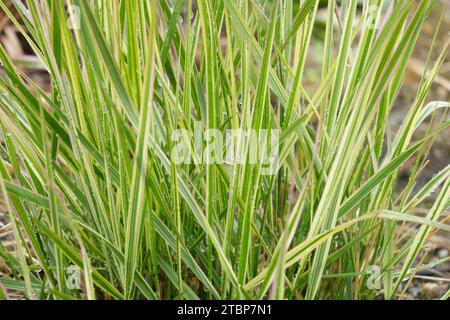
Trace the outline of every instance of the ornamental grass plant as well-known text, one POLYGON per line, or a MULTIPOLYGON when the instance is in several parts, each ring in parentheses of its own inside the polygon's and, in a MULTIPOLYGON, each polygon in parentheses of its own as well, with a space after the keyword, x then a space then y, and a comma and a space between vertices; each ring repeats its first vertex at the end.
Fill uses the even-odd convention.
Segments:
MULTIPOLYGON (((75 0, 55 1, 45 0, 0 1, 1 9, 15 26, 51 81, 49 91, 34 83, 21 62, 11 58, 4 46, 0 45, 0 196, 14 245, 0 244, 0 300, 17 294, 26 299, 376 299, 400 299, 418 271, 431 267, 421 259, 429 237, 439 231, 449 236, 450 166, 446 166, 421 186, 417 182, 428 162, 427 155, 437 137, 449 135, 448 101, 435 101, 429 92, 449 51, 449 40, 429 39, 428 56, 415 97, 402 116, 400 128, 393 130, 390 122, 403 86, 408 63, 435 1, 235 0, 75 0), (255 141, 239 135, 234 145, 226 137, 227 129, 238 133, 267 131, 276 140, 263 138, 255 149, 255 141), (307 75, 313 58, 320 61, 316 78, 307 75), (249 161, 256 151, 260 155, 263 144, 269 156, 262 161, 249 161), (400 171, 406 163, 412 163, 406 183, 401 183, 400 171), (230 146, 242 161, 224 161, 230 146)), ((436 35, 440 32, 442 18, 433 23, 436 35)), ((433 263, 448 263, 447 257, 433 263)))

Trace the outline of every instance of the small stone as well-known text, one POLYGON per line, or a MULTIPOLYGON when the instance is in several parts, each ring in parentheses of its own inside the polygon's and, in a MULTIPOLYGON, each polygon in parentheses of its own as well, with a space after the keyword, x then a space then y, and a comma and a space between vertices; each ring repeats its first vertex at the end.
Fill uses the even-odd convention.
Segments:
POLYGON ((427 300, 438 298, 440 289, 438 284, 429 282, 422 284, 422 297, 427 300))
POLYGON ((409 291, 413 298, 416 298, 419 294, 421 290, 417 287, 411 287, 409 291))
POLYGON ((439 249, 437 253, 437 255, 439 258, 440 259, 444 259, 448 257, 449 255, 449 251, 446 249, 439 249))

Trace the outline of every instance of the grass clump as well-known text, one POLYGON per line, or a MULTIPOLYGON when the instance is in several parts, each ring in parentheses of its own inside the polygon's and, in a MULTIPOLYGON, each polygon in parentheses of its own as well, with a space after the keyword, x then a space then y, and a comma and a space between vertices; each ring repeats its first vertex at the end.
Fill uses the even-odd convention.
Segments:
MULTIPOLYGON (((381 294, 388 299, 398 298, 405 282, 424 266, 416 263, 428 236, 437 230, 450 231, 442 219, 450 206, 450 170, 448 166, 420 189, 414 184, 427 162, 427 153, 437 135, 448 133, 449 119, 430 116, 449 107, 449 102, 429 100, 428 93, 447 54, 449 43, 431 42, 429 58, 413 104, 408 109, 400 129, 391 133, 389 121, 404 80, 407 64, 434 1, 327 1, 327 16, 318 23, 319 0, 292 1, 201 0, 141 1, 15 1, 16 16, 2 0, 0 6, 11 18, 50 76, 50 93, 37 86, 1 46, 0 106, 1 136, 0 186, 15 240, 15 251, 0 246, 0 256, 8 271, 0 280, 0 297, 19 290, 27 299, 236 299, 372 299, 381 294), (264 130, 279 132, 277 170, 266 175, 261 163, 206 163, 200 158, 179 165, 175 158, 173 132, 182 132, 181 139, 190 151, 196 148, 193 138, 197 125, 204 129, 264 130), (322 41, 321 76, 306 87, 305 71, 309 66, 311 46, 314 41, 322 41), (411 158, 415 161, 406 186, 398 193, 400 168, 411 158), (414 214, 435 190, 439 191, 426 217, 414 214), (71 287, 72 270, 79 271, 79 287, 71 287), (425 134, 419 138, 415 133, 431 117, 425 134), (407 223, 418 227, 406 236, 401 232, 407 223), (74 15, 68 24, 67 6, 74 15)), ((240 139, 239 149, 248 161, 252 151, 250 144, 240 139)))

